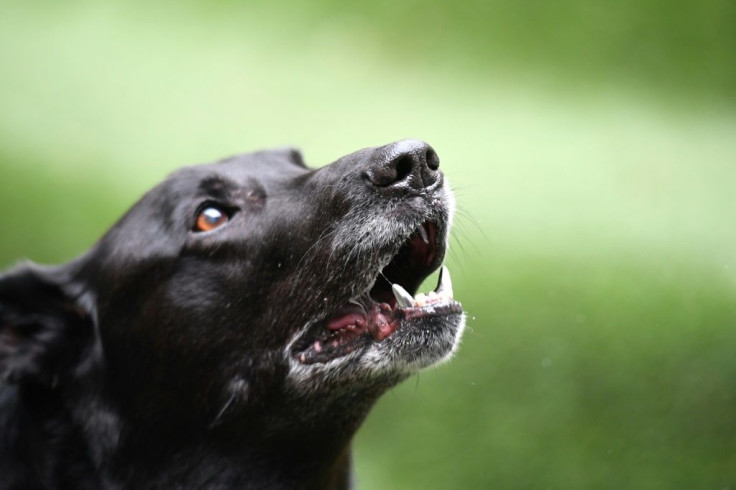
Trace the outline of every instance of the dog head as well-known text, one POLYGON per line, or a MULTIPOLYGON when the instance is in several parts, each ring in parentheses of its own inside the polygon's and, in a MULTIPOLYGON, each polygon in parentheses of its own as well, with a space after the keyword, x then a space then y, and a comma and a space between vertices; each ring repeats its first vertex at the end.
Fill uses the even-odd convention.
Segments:
POLYGON ((457 346, 465 322, 461 306, 452 299, 449 275, 444 268, 437 292, 414 296, 423 280, 441 266, 447 246, 453 202, 433 148, 418 140, 404 140, 386 146, 361 150, 315 171, 306 167, 297 151, 289 150, 260 152, 179 170, 145 195, 87 254, 58 268, 21 267, 0 278, 0 372, 6 381, 39 383, 89 405, 109 407, 125 425, 162 430, 186 427, 206 430, 230 424, 288 425, 290 420, 303 419, 342 402, 346 419, 358 420, 381 393, 415 371, 448 358, 457 346))

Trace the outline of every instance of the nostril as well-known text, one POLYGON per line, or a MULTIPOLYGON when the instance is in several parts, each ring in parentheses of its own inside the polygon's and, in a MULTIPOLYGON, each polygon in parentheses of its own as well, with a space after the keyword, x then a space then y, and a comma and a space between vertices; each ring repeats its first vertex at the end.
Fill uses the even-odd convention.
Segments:
POLYGON ((395 161, 396 177, 395 182, 399 182, 405 180, 413 170, 415 164, 413 158, 409 155, 403 155, 398 158, 395 161))
POLYGON ((432 148, 428 148, 425 154, 425 160, 428 167, 432 170, 436 170, 439 168, 440 162, 439 158, 437 154, 432 148))

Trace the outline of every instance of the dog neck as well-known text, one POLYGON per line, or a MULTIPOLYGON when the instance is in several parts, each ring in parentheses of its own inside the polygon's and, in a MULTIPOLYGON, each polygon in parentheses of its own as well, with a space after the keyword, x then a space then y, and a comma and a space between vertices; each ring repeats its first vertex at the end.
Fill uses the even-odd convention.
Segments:
POLYGON ((114 473, 104 471, 112 482, 125 489, 156 488, 219 488, 248 489, 253 488, 335 490, 346 490, 351 488, 351 453, 348 445, 336 455, 321 454, 324 448, 314 446, 308 454, 305 447, 294 448, 256 447, 250 443, 232 449, 229 442, 216 441, 199 441, 198 445, 182 447, 154 457, 147 447, 134 456, 132 447, 125 449, 114 458, 108 468, 115 468, 114 473))
POLYGON ((265 488, 343 490, 351 488, 351 458, 350 441, 353 431, 324 429, 324 425, 312 426, 309 430, 287 433, 273 433, 274 424, 261 421, 256 425, 226 425, 206 433, 201 433, 192 438, 185 439, 158 434, 152 438, 150 433, 138 438, 131 436, 121 444, 120 449, 110 461, 108 468, 116 468, 116 473, 112 477, 113 481, 124 482, 124 488, 143 488, 155 481, 154 488, 265 488), (266 433, 261 427, 270 427, 266 433))
MULTIPOLYGON (((53 391, 34 386, 27 386, 19 389, 7 387, 3 389, 7 405, 14 405, 18 420, 12 421, 17 440, 32 441, 27 453, 28 460, 13 462, 12 478, 54 489, 70 478, 89 480, 89 488, 139 489, 146 488, 259 488, 341 490, 352 488, 352 475, 350 441, 369 407, 365 407, 360 414, 338 415, 328 421, 326 412, 308 419, 297 417, 286 421, 279 412, 269 413, 267 418, 232 421, 216 428, 199 431, 176 430, 174 426, 131 431, 116 411, 98 409, 84 421, 79 420, 80 414, 72 414, 63 409, 63 402, 53 391)), ((4 441, 9 446, 14 441, 4 441)))

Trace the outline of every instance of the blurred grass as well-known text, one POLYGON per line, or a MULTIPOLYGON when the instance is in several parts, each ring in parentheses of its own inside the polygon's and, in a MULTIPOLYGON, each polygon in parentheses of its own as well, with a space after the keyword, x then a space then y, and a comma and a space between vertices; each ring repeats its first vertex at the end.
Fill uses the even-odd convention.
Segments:
POLYGON ((268 146, 297 144, 310 164, 321 165, 358 148, 412 136, 424 138, 437 148, 460 204, 449 260, 457 292, 470 314, 469 329, 458 357, 449 364, 411 380, 382 399, 357 437, 356 459, 360 488, 643 488, 736 488, 736 362, 732 353, 736 342, 736 226, 731 215, 736 207, 736 113, 733 106, 733 3, 622 3, 616 7, 565 0, 556 4, 528 3, 439 4, 415 13, 416 4, 372 3, 361 8, 326 1, 275 7, 267 3, 13 2, 0 5, 0 203, 3 210, 0 268, 26 257, 42 262, 65 261, 83 251, 147 188, 178 166, 268 146))
POLYGON ((590 261, 568 256, 519 255, 515 250, 496 249, 481 267, 490 278, 459 281, 458 292, 472 316, 461 352, 452 365, 419 376, 386 397, 361 433, 364 454, 358 453, 358 462, 369 488, 630 488, 653 489, 692 488, 728 488, 734 480, 736 420, 731 409, 736 399, 733 325, 736 320, 733 283, 717 271, 707 271, 674 261, 648 262, 609 260, 590 261))

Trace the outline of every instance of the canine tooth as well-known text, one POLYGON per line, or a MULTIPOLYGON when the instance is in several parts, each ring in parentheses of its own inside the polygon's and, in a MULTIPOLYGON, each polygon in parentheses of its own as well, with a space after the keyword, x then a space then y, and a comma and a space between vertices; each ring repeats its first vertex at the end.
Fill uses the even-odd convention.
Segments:
POLYGON ((447 267, 443 265, 440 270, 438 284, 435 290, 436 293, 453 299, 453 292, 451 279, 449 271, 447 267))
POLYGON ((417 232, 422 240, 425 244, 429 244, 429 238, 427 233, 424 227, 424 225, 422 225, 418 228, 417 232))
POLYGON ((395 297, 400 308, 409 308, 413 306, 414 300, 410 294, 401 286, 396 283, 392 285, 392 290, 395 297))

